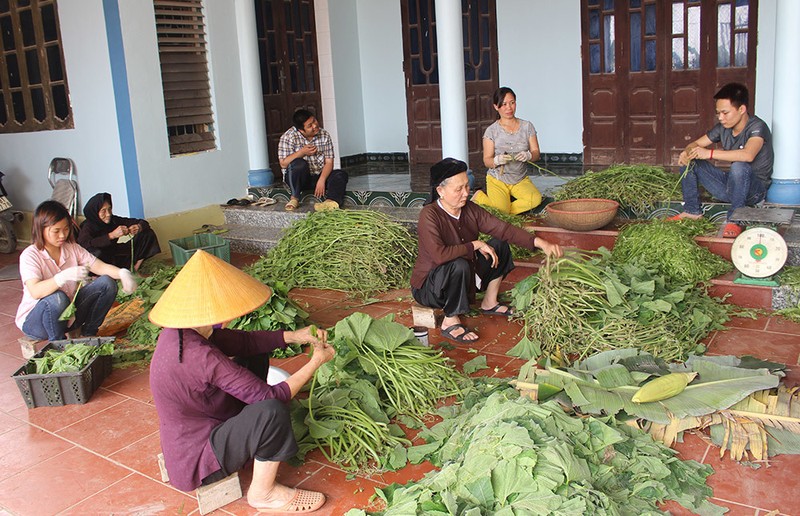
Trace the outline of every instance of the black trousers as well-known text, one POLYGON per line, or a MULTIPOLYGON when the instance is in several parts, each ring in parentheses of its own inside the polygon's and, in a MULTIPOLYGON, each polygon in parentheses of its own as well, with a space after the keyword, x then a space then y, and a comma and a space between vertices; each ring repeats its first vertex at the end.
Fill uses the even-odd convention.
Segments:
POLYGON ((122 244, 117 243, 113 243, 108 247, 96 249, 88 249, 91 253, 98 257, 103 261, 121 268, 130 268, 132 261, 135 263, 140 260, 145 260, 158 254, 161 252, 157 236, 151 227, 135 235, 133 242, 133 260, 131 258, 131 246, 130 242, 122 244))
MULTIPOLYGON (((301 194, 303 190, 313 190, 320 176, 311 174, 307 161, 302 158, 297 158, 292 161, 287 169, 285 181, 290 186, 291 196, 301 199, 301 194)), ((325 186, 326 192, 325 197, 336 202, 341 206, 343 205, 348 177, 347 173, 340 169, 333 169, 327 179, 325 186)))
MULTIPOLYGON (((209 438, 215 454, 221 466, 220 470, 204 478, 202 484, 207 485, 220 480, 241 469, 252 459, 263 461, 286 461, 295 456, 298 450, 291 424, 288 404, 276 399, 270 399, 244 406, 240 413, 214 428, 209 438)), ((268 355, 262 354, 251 357, 238 357, 234 359, 237 363, 249 369, 260 378, 266 379, 269 363, 268 355)))
POLYGON ((491 262, 480 253, 476 251, 475 272, 472 271, 468 260, 461 258, 447 262, 430 271, 423 286, 419 289, 411 288, 412 295, 419 304, 434 308, 442 308, 446 317, 464 314, 469 312, 470 293, 475 282, 475 274, 481 279, 481 284, 477 291, 484 291, 489 283, 498 278, 505 278, 515 267, 513 261, 509 244, 496 238, 492 238, 487 243, 494 248, 498 258, 498 267, 492 267, 491 262))

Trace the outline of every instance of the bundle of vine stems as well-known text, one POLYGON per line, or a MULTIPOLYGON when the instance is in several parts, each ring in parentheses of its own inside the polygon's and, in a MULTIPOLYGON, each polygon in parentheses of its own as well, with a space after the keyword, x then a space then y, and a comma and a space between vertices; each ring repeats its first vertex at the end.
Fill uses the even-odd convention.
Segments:
POLYGON ((643 216, 653 211, 658 203, 671 200, 681 200, 682 196, 679 184, 680 176, 666 171, 661 167, 643 164, 618 164, 597 172, 589 171, 585 174, 569 181, 554 195, 557 200, 564 200, 582 198, 601 198, 615 200, 638 216, 643 216))
POLYGON ((365 298, 375 293, 400 288, 407 288, 417 252, 417 243, 406 228, 382 213, 369 210, 333 210, 311 214, 296 222, 286 230, 277 246, 250 267, 248 272, 262 282, 270 279, 283 281, 289 289, 296 287, 316 288, 346 291, 365 298))

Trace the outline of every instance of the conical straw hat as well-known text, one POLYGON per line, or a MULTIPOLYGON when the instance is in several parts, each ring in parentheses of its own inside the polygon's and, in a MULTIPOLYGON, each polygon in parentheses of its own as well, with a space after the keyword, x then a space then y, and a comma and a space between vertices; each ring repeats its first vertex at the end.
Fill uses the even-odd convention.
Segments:
POLYGON ((188 261, 166 289, 150 313, 149 318, 152 323, 163 327, 174 328, 196 328, 226 322, 248 313, 260 307, 268 300, 272 293, 270 288, 232 265, 202 250, 198 250, 188 261))

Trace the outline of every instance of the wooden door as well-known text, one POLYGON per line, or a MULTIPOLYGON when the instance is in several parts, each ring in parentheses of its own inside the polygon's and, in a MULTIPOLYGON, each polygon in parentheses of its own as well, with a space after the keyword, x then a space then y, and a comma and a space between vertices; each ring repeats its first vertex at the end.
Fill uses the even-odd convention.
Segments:
POLYGON ((656 164, 676 164, 678 155, 685 145, 702 135, 715 124, 713 94, 724 84, 735 81, 745 83, 751 91, 751 113, 754 99, 757 0, 675 0, 668 2, 657 0, 582 0, 582 37, 584 105, 584 162, 589 165, 640 162, 656 164))
POLYGON ((262 88, 270 164, 277 181, 281 178, 277 152, 278 142, 281 136, 292 124, 292 115, 297 108, 304 108, 314 113, 322 126, 323 123, 313 0, 255 0, 257 32, 261 70, 262 88))
MULTIPOLYGON (((434 163, 442 159, 442 154, 436 38, 435 5, 434 0, 402 0, 402 14, 408 126, 409 157, 412 164, 425 164, 434 163)), ((497 118, 491 104, 491 97, 498 86, 495 0, 462 0, 462 26, 464 37, 464 58, 466 90, 467 134, 470 167, 482 167, 482 138, 484 130, 497 118)))

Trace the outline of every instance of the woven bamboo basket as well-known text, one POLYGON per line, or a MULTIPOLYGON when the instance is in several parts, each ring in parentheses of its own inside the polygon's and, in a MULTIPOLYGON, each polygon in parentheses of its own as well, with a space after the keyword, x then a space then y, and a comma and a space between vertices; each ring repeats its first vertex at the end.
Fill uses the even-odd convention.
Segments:
POLYGON ((619 205, 616 201, 605 199, 571 199, 548 204, 545 208, 547 215, 547 220, 555 226, 574 231, 588 231, 602 228, 611 222, 616 215, 619 205))

